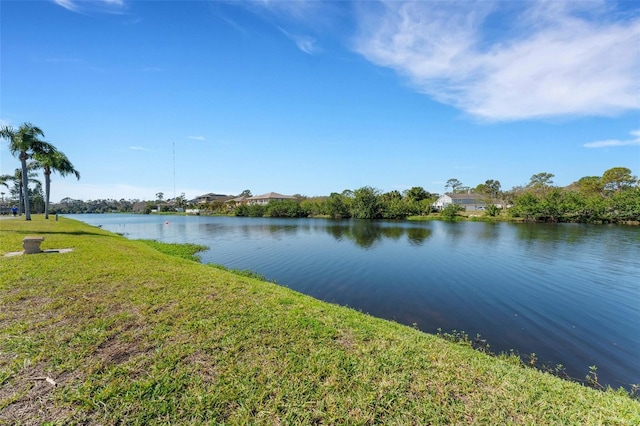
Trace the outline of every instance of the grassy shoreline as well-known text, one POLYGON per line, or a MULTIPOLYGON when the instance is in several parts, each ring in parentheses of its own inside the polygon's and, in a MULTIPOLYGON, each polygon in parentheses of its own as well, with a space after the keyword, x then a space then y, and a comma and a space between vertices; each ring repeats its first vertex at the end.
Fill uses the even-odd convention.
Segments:
POLYGON ((34 216, 32 221, 0 220, 0 254, 21 250, 21 239, 28 235, 43 235, 43 249, 74 248, 68 253, 0 257, 0 424, 68 424, 72 423, 125 424, 497 424, 640 424, 640 404, 619 391, 600 392, 520 365, 510 360, 487 356, 468 347, 342 307, 321 302, 280 286, 194 262, 188 253, 163 253, 147 242, 131 240, 69 219, 49 220, 34 216))

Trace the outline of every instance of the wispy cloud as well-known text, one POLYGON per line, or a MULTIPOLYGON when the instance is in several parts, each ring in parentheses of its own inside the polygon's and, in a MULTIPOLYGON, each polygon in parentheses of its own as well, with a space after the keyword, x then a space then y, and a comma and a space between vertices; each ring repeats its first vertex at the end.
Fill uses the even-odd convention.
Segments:
POLYGON ((602 148, 623 146, 636 145, 640 145, 640 129, 629 132, 632 137, 631 139, 621 140, 612 139, 600 141, 585 143, 583 146, 587 148, 602 148))
POLYGON ((279 27, 280 31, 286 35, 290 40, 294 42, 299 49, 305 53, 312 54, 318 50, 315 39, 309 36, 301 35, 295 35, 290 33, 283 29, 284 28, 279 27))
POLYGON ((105 12, 121 11, 126 5, 124 0, 53 0, 54 3, 70 11, 81 13, 93 10, 99 10, 105 12))
POLYGON ((489 120, 515 120, 557 116, 588 115, 613 115, 622 111, 640 109, 640 80, 637 75, 640 64, 640 19, 636 16, 625 21, 604 20, 603 15, 612 18, 614 14, 603 13, 610 4, 603 2, 565 2, 561 1, 511 2, 448 2, 431 2, 366 4, 358 9, 359 30, 354 49, 374 64, 391 68, 407 78, 416 89, 443 103, 454 106, 472 115, 489 120))
POLYGON ((233 2, 255 14, 277 28, 303 52, 309 54, 319 53, 320 49, 318 39, 331 35, 342 33, 338 28, 344 21, 352 7, 351 2, 303 1, 257 0, 248 2, 233 2))
POLYGON ((74 1, 70 0, 54 0, 54 4, 55 3, 64 8, 73 11, 77 11, 78 6, 77 5, 74 1))
POLYGON ((188 136, 188 139, 199 141, 205 141, 205 137, 203 136, 188 136))
POLYGON ((150 151, 152 150, 139 146, 131 146, 128 148, 132 150, 143 151, 150 151))

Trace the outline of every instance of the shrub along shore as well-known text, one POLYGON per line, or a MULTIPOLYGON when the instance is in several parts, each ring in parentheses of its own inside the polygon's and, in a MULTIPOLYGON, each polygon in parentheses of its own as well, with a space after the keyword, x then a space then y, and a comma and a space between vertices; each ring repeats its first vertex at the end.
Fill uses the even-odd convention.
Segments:
POLYGON ((640 403, 621 390, 601 392, 521 365, 513 358, 488 356, 463 345, 342 307, 325 303, 272 283, 201 264, 190 259, 198 246, 169 246, 133 240, 64 217, 57 221, 34 216, 31 222, 15 219, 0 221, 0 424, 373 424, 640 424, 640 403), (43 249, 73 248, 70 252, 5 257, 4 253, 20 251, 22 239, 28 235, 44 236, 43 249))

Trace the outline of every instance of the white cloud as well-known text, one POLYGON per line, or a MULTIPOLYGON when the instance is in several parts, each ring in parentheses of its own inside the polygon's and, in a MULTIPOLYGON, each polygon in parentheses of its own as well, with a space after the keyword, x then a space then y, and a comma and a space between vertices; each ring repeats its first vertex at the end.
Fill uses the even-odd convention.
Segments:
POLYGON ((205 141, 205 137, 203 136, 188 136, 188 139, 199 141, 205 141))
POLYGON ((111 11, 124 8, 125 4, 125 0, 94 0, 90 1, 86 0, 53 0, 54 3, 68 10, 75 12, 82 12, 91 9, 96 9, 106 11, 111 11))
POLYGON ((315 39, 309 36, 299 35, 295 35, 288 32, 282 28, 279 28, 281 32, 285 34, 289 39, 293 41, 300 50, 308 54, 312 54, 317 51, 316 43, 315 39))
POLYGON ((76 11, 77 10, 77 6, 74 1, 70 0, 54 0, 54 4, 55 3, 64 8, 72 11, 76 11))
POLYGON ((355 44, 356 51, 375 64, 393 69, 405 76, 420 91, 440 102, 454 106, 472 115, 489 120, 514 120, 556 116, 587 115, 611 115, 628 110, 640 109, 640 80, 637 73, 640 68, 640 18, 623 22, 603 21, 603 4, 590 2, 521 2, 497 3, 483 2, 452 2, 384 3, 381 13, 369 7, 361 8, 359 16, 361 30, 355 44))
POLYGON ((149 149, 139 146, 131 146, 128 148, 132 150, 145 151, 150 151, 149 149))
POLYGON ((612 139, 600 141, 585 143, 583 146, 587 148, 601 148, 623 146, 636 145, 640 145, 640 129, 629 132, 633 138, 625 140, 620 140, 612 139))

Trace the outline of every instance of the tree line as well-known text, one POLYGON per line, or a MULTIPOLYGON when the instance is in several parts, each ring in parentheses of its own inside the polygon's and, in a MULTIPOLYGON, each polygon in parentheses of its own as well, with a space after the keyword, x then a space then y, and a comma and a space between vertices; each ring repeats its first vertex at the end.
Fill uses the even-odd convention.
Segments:
POLYGON ((532 176, 530 183, 525 188, 516 188, 513 194, 513 205, 509 210, 510 215, 531 222, 568 222, 591 223, 607 223, 640 222, 640 185, 637 177, 633 175, 630 169, 623 167, 614 167, 604 172, 602 176, 586 176, 581 178, 567 187, 561 188, 553 185, 553 174, 543 173, 532 176))
POLYGON ((427 192, 421 187, 414 187, 403 192, 393 191, 385 193, 371 186, 366 186, 355 190, 346 190, 340 193, 332 193, 326 197, 298 197, 294 200, 286 200, 269 203, 265 205, 255 204, 242 204, 232 207, 232 212, 237 216, 244 216, 255 217, 259 216, 276 217, 298 217, 323 216, 335 219, 353 218, 362 219, 404 219, 409 216, 429 214, 431 205, 438 195, 427 192))
MULTIPOLYGON (((503 191, 498 180, 490 179, 474 187, 465 186, 457 179, 453 178, 446 181, 445 188, 449 194, 466 193, 478 195, 479 202, 484 203, 483 216, 498 217, 529 222, 556 222, 607 223, 640 222, 640 182, 627 167, 615 167, 605 171, 602 176, 585 176, 566 187, 554 186, 552 173, 544 172, 533 175, 527 184, 503 191)), ((297 217, 324 216, 337 219, 344 218, 371 219, 404 219, 410 216, 421 216, 436 215, 440 218, 454 220, 458 218, 465 209, 462 205, 453 203, 438 211, 434 206, 434 202, 440 195, 427 192, 421 186, 402 191, 383 192, 371 186, 366 186, 355 190, 346 190, 341 193, 333 193, 327 197, 299 197, 295 200, 272 202, 266 205, 239 205, 232 208, 219 202, 213 209, 218 212, 231 212, 238 216, 261 217, 297 217)))
MULTIPOLYGON (((456 178, 448 179, 444 187, 448 194, 464 193, 475 194, 484 205, 484 216, 502 217, 531 222, 566 222, 601 223, 640 222, 640 182, 630 169, 623 167, 614 167, 605 171, 602 176, 584 176, 565 188, 554 186, 552 173, 544 172, 533 175, 528 183, 505 191, 498 180, 490 179, 473 187, 466 186, 456 178)), ((369 185, 356 189, 332 193, 328 196, 316 197, 297 196, 292 200, 274 201, 267 204, 236 204, 217 201, 202 205, 189 204, 183 194, 172 201, 174 207, 199 209, 205 214, 229 214, 248 217, 310 217, 319 216, 337 219, 353 218, 360 219, 405 219, 410 216, 422 216, 437 215, 442 218, 456 220, 465 209, 462 205, 453 203, 440 210, 435 210, 434 203, 440 194, 431 193, 418 186, 402 191, 384 192, 369 185)), ((49 214, 50 180, 51 173, 56 172, 62 176, 73 175, 79 179, 80 175, 65 154, 50 143, 43 140, 44 132, 30 123, 24 123, 17 129, 7 126, 0 127, 0 138, 8 140, 10 152, 20 160, 20 167, 12 174, 0 176, 0 185, 10 190, 8 200, 16 200, 20 214, 25 213, 27 221, 32 211, 44 211, 46 218, 49 214), (43 170, 45 181, 44 190, 36 173, 43 170)), ((84 201, 67 198, 53 208, 56 213, 150 212, 163 202, 163 194, 158 192, 154 201, 124 200, 104 200, 84 201), (144 208, 134 208, 142 202, 144 208)), ((171 210, 171 205, 163 204, 164 210, 171 210)), ((252 195, 248 189, 239 195, 252 195)))
MULTIPOLYGON (((554 175, 546 172, 533 175, 527 184, 503 191, 498 180, 490 179, 473 187, 464 186, 458 179, 449 179, 444 187, 449 194, 468 193, 477 195, 485 205, 482 211, 467 212, 468 215, 532 222, 559 222, 604 223, 640 222, 640 187, 637 179, 628 168, 615 167, 604 172, 602 176, 589 176, 581 178, 567 187, 556 187, 553 182, 554 175)), ((401 220, 411 216, 432 217, 455 221, 463 216, 464 206, 452 204, 438 211, 433 205, 440 195, 431 193, 419 186, 402 191, 383 192, 371 186, 366 186, 355 190, 347 190, 327 196, 309 197, 295 194, 294 199, 271 202, 267 204, 239 204, 217 201, 197 205, 186 201, 182 195, 171 202, 184 208, 198 209, 201 214, 221 214, 248 217, 282 217, 286 218, 315 217, 401 220)), ((124 200, 102 200, 84 201, 67 198, 53 207, 55 212, 66 213, 149 212, 164 200, 157 195, 154 201, 124 200)), ((246 190, 240 195, 251 196, 251 192, 246 190)), ((163 211, 170 211, 170 205, 164 205, 163 211)))

